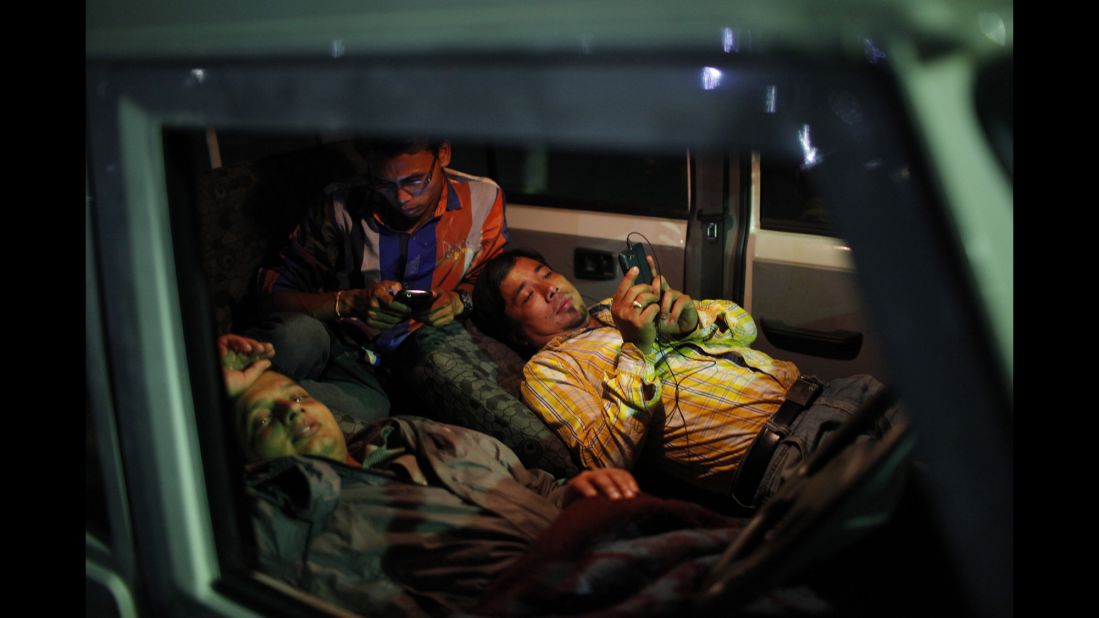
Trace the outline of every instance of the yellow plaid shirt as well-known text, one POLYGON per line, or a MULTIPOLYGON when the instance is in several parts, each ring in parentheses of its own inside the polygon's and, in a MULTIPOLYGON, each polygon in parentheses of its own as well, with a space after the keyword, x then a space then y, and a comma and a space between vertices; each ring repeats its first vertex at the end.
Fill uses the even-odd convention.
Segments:
POLYGON ((711 491, 729 494, 734 472, 763 425, 776 412, 800 373, 795 365, 750 348, 757 335, 754 319, 743 309, 731 301, 712 300, 695 301, 700 323, 694 332, 676 341, 659 341, 647 357, 632 343, 625 344, 611 316, 609 299, 591 309, 591 314, 601 325, 574 330, 552 340, 526 364, 521 388, 524 399, 578 456, 583 467, 632 467, 644 447, 667 473, 711 491))

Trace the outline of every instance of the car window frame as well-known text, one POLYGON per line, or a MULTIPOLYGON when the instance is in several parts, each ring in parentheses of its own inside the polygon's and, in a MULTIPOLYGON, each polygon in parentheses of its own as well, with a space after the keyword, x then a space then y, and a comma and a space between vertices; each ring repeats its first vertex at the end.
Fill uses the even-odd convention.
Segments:
MULTIPOLYGON (((95 181, 97 220, 93 225, 95 239, 112 238, 119 244, 105 249, 106 270, 134 275, 129 281, 107 281, 103 297, 106 321, 118 330, 105 346, 119 371, 111 380, 117 387, 120 443, 133 459, 126 461, 137 535, 150 543, 138 550, 139 564, 158 564, 150 552, 161 551, 175 560, 169 541, 148 523, 171 514, 169 506, 180 505, 184 517, 201 520, 211 514, 217 491, 208 487, 164 488, 163 492, 146 494, 159 472, 175 462, 188 478, 204 478, 212 469, 226 475, 228 462, 212 463, 216 457, 195 456, 210 444, 201 442, 211 427, 189 429, 186 422, 200 408, 217 409, 217 376, 209 317, 180 307, 183 295, 194 309, 195 298, 175 268, 174 240, 186 225, 170 225, 167 198, 163 194, 164 154, 160 131, 164 125, 213 123, 231 115, 216 96, 200 118, 187 115, 187 105, 175 104, 170 97, 198 96, 180 88, 193 74, 189 64, 152 66, 140 63, 133 67, 96 65, 88 70, 92 152, 89 159, 95 181), (157 452, 141 442, 145 430, 179 430, 167 452, 157 452), (157 418, 142 410, 163 403, 156 394, 170 398, 157 418), (137 358, 142 367, 127 366, 130 358, 137 358)), ((916 204, 899 204, 911 216, 925 215, 911 242, 926 242, 929 260, 915 271, 918 284, 955 269, 942 284, 960 293, 932 311, 934 326, 941 326, 945 313, 967 325, 976 325, 963 340, 953 342, 960 357, 986 360, 991 351, 981 348, 981 339, 986 336, 965 286, 966 279, 957 239, 942 229, 943 214, 934 203, 942 196, 934 186, 920 186, 918 195, 929 200, 931 212, 916 213, 916 204)), ((184 538, 197 554, 167 565, 164 576, 150 575, 153 585, 172 590, 181 585, 192 599, 204 595, 206 585, 220 584, 247 565, 218 564, 224 553, 210 550, 218 546, 211 522, 187 520, 184 538)), ((974 426, 988 421, 989 409, 1001 409, 1003 392, 993 376, 984 375, 982 362, 970 387, 986 395, 968 420, 974 426)), ((889 221, 848 221, 843 236, 862 241, 869 264, 882 249, 873 224, 889 225, 889 221)), ((919 162, 920 150, 909 127, 890 128, 919 162)), ((312 64, 302 63, 289 71, 299 88, 308 88, 314 77, 302 72, 312 64)), ((916 394, 920 377, 935 374, 921 365, 906 386, 908 394, 916 394)), ((298 108, 280 113, 310 116, 323 129, 323 112, 298 108)), ((256 76, 279 84, 279 74, 268 65, 261 65, 256 76)), ((878 96, 902 109, 895 89, 882 94, 858 91, 871 98, 878 96)), ((249 76, 247 63, 229 63, 219 68, 249 76)), ((880 283, 884 274, 880 266, 865 276, 880 283)), ((916 179, 932 178, 928 169, 914 169, 916 179)), ((269 108, 261 108, 258 122, 273 117, 269 108)), ((889 286, 879 286, 875 302, 887 306, 881 295, 889 286)), ((860 83, 843 82, 843 86, 859 90, 860 83)), ((747 142, 767 135, 748 133, 747 142)), ((895 348, 905 341, 899 334, 894 340, 895 348)))

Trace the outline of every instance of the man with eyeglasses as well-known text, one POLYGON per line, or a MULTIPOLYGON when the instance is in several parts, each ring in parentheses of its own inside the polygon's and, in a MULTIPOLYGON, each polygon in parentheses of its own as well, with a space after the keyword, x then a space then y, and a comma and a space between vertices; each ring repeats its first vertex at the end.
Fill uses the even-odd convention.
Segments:
POLYGON ((483 264, 503 250, 507 242, 503 192, 495 182, 446 168, 452 159, 450 142, 417 139, 357 141, 352 144, 368 163, 365 175, 327 186, 323 203, 309 210, 276 260, 261 267, 258 276, 261 311, 268 316, 263 326, 246 334, 273 343, 282 351, 276 369, 293 378, 333 382, 362 405, 352 402, 340 410, 369 421, 387 415, 390 403, 375 374, 380 358, 395 352, 424 324, 441 328, 472 312, 471 291, 483 264), (402 290, 430 291, 430 304, 417 310, 395 297, 402 290))

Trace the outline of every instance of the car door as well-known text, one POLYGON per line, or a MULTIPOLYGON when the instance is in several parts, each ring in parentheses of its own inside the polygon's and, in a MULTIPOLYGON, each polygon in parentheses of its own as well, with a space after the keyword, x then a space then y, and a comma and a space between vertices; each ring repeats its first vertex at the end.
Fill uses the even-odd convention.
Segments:
POLYGON ((775 357, 795 362, 803 372, 827 379, 867 372, 887 382, 887 370, 881 360, 878 337, 865 312, 850 244, 834 234, 828 207, 814 188, 807 166, 801 161, 767 158, 753 152, 744 159, 744 184, 740 209, 741 216, 730 275, 732 281, 743 280, 743 306, 755 317, 759 334, 755 347, 775 357))

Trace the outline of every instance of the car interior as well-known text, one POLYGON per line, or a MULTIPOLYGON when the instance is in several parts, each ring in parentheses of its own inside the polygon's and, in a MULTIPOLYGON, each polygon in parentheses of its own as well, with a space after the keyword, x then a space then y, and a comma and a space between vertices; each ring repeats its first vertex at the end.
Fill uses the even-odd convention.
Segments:
MULTIPOLYGON (((880 67, 839 65, 810 58, 735 58, 702 66, 690 54, 637 66, 620 59, 536 63, 524 69, 474 55, 439 67, 408 58, 387 64, 264 63, 102 65, 89 70, 89 133, 86 219, 87 341, 86 470, 90 606, 125 616, 127 604, 157 608, 206 581, 217 581, 222 613, 243 605, 264 616, 354 613, 276 582, 256 560, 241 475, 244 464, 226 433, 226 403, 214 343, 218 335, 242 331, 258 318, 253 280, 259 261, 278 249, 327 184, 363 173, 365 163, 348 141, 356 137, 430 133, 452 142, 451 168, 497 181, 506 195, 509 246, 537 249, 593 303, 611 296, 621 276, 616 254, 641 241, 671 285, 697 298, 727 298, 746 308, 760 328, 755 347, 823 379, 866 373, 880 379, 909 415, 876 444, 854 444, 854 438, 885 411, 885 398, 870 402, 767 503, 756 511, 713 499, 641 465, 634 471, 647 494, 698 503, 738 520, 744 529, 711 565, 693 601, 695 612, 758 615, 992 615, 1010 605, 1011 542, 1010 403, 963 257, 923 146, 897 100, 896 86, 880 67), (401 84, 421 85, 423 101, 447 99, 450 105, 408 109, 401 84), (511 100, 489 102, 476 93, 507 86, 511 100), (958 437, 978 432, 990 439, 960 450, 958 437), (980 481, 952 473, 961 468, 989 472, 980 481), (129 590, 138 573, 150 593, 129 590), (547 93, 546 80, 570 85, 547 93)), ((582 467, 518 395, 524 356, 466 323, 473 346, 443 346, 417 367, 394 367, 382 377, 396 414, 420 416, 485 432, 511 448, 526 466, 570 478, 582 467), (431 388, 412 391, 401 384, 411 374, 431 388)), ((364 425, 346 414, 337 420, 349 439, 364 425)))

